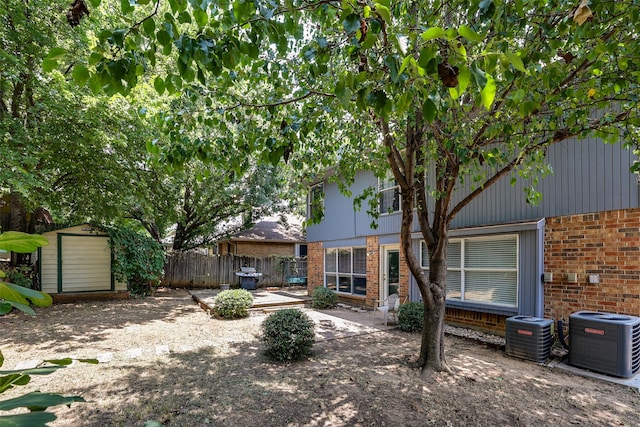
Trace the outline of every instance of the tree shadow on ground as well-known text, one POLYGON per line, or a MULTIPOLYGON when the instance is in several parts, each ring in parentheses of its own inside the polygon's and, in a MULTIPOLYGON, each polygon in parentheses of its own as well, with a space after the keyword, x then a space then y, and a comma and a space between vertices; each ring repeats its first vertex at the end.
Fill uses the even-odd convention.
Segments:
POLYGON ((100 396, 95 396, 96 385, 87 385, 74 391, 95 402, 77 406, 62 415, 70 425, 142 425, 146 419, 155 419, 168 426, 232 425, 236 426, 329 425, 349 426, 426 425, 535 425, 551 422, 555 425, 608 425, 614 422, 628 423, 636 419, 638 406, 614 399, 604 404, 599 397, 611 392, 608 385, 594 394, 598 385, 587 379, 567 377, 564 373, 553 372, 538 365, 508 358, 498 351, 454 339, 448 349, 450 363, 457 368, 455 374, 438 373, 426 378, 411 366, 416 336, 393 331, 317 343, 311 360, 286 364, 266 360, 259 341, 234 343, 222 350, 211 347, 146 361, 144 366, 129 364, 116 367, 122 374, 116 382, 99 384, 100 396))
POLYGON ((153 322, 175 323, 186 314, 192 313, 199 309, 190 303, 191 299, 185 291, 182 298, 173 298, 151 297, 122 300, 91 302, 80 302, 69 304, 59 304, 44 308, 37 308, 35 317, 17 311, 5 316, 0 316, 0 327, 2 331, 2 346, 18 346, 27 336, 30 343, 38 343, 39 348, 57 353, 75 351, 84 346, 108 339, 113 331, 140 326, 153 322), (74 322, 69 321, 70 317, 75 318, 74 322))

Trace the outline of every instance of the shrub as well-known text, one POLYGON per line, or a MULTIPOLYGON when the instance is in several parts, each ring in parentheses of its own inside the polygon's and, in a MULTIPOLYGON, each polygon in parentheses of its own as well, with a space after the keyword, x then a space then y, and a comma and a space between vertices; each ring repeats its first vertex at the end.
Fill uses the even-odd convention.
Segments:
POLYGON ((215 315, 228 319, 247 317, 248 315, 248 310, 251 306, 253 302, 253 297, 251 293, 244 289, 235 289, 233 290, 225 290, 221 292, 216 296, 213 309, 215 315))
POLYGON ((312 293, 312 307, 316 309, 321 309, 332 308, 336 305, 338 298, 337 294, 332 290, 325 287, 315 287, 312 293))
POLYGON ((422 302, 409 302, 400 306, 398 314, 398 328, 403 331, 408 332, 416 332, 422 330, 424 311, 424 307, 422 302))
POLYGON ((152 287, 159 283, 164 271, 164 252, 162 245, 148 235, 123 227, 116 227, 109 230, 110 237, 110 245, 114 256, 112 268, 115 279, 122 282, 126 282, 130 293, 135 296, 145 296, 150 294, 152 287))
POLYGON ((297 309, 283 309, 272 314, 263 322, 263 333, 262 340, 266 348, 266 353, 269 358, 278 361, 288 361, 301 360, 307 358, 311 353, 311 349, 314 343, 314 338, 315 334, 313 321, 304 313, 297 309))

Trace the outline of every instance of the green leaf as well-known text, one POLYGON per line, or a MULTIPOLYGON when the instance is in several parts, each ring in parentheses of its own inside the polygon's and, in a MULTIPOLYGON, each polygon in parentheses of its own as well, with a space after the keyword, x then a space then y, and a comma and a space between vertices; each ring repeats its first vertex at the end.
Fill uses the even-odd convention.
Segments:
POLYGON ((73 69, 72 74, 73 79, 76 83, 81 85, 85 83, 89 78, 90 77, 88 69, 83 65, 81 64, 76 64, 73 69))
POLYGON ((13 301, 0 301, 0 316, 9 313, 14 307, 19 310, 27 314, 34 316, 36 315, 35 311, 28 305, 13 301))
POLYGON ((380 3, 375 3, 375 8, 378 13, 383 20, 388 24, 391 24, 391 16, 390 11, 388 7, 380 3))
POLYGON ((8 231, 0 234, 0 249, 18 253, 33 253, 37 248, 48 245, 49 243, 47 239, 40 235, 31 234, 14 231, 8 231))
POLYGON ((159 95, 163 94, 165 90, 165 83, 163 79, 161 77, 157 76, 154 80, 153 84, 156 91, 159 95))
POLYGON ((0 416, 0 425, 4 427, 42 427, 40 426, 46 427, 50 421, 51 422, 58 418, 55 414, 48 412, 30 412, 21 414, 0 416))
POLYGON ((52 299, 50 295, 36 290, 26 288, 10 283, 0 282, 0 298, 4 299, 8 301, 12 301, 24 304, 28 304, 27 298, 32 304, 41 307, 49 307, 52 303, 52 299))
POLYGON ((156 25, 154 19, 151 17, 143 21, 142 26, 144 31, 147 36, 153 37, 155 32, 156 25))
POLYGON ((445 35, 445 31, 443 28, 437 27, 432 27, 427 30, 421 34, 422 40, 426 41, 438 38, 446 36, 445 35))
POLYGON ((193 14, 197 24, 201 27, 202 27, 206 26, 209 20, 209 17, 206 11, 199 9, 198 9, 193 12, 193 14))
POLYGON ((67 53, 66 49, 58 47, 51 49, 46 57, 46 59, 55 60, 59 60, 64 59, 67 53))
POLYGON ((458 30, 458 34, 468 40, 472 42, 476 42, 477 43, 481 42, 485 39, 477 33, 468 26, 466 25, 461 25, 458 30))
POLYGON ((427 98, 424 103, 422 109, 423 115, 428 122, 432 123, 435 119, 437 115, 437 108, 434 102, 429 98, 427 98))
POLYGON ((485 86, 481 92, 481 98, 483 106, 488 110, 489 110, 495 98, 496 92, 496 84, 494 79, 490 75, 486 74, 487 81, 485 86))
POLYGON ((4 315, 12 311, 13 307, 11 303, 3 301, 0 301, 0 315, 4 315))
POLYGON ((350 33, 355 31, 359 29, 361 24, 360 20, 360 16, 357 14, 353 13, 349 15, 348 15, 342 22, 343 27, 346 32, 350 33))
POLYGON ((47 72, 51 72, 53 70, 58 66, 58 62, 56 60, 46 59, 42 62, 43 71, 47 72))
POLYGON ((33 392, 22 396, 0 402, 0 410, 8 411, 18 408, 26 408, 32 411, 42 411, 51 406, 66 405, 76 402, 86 402, 81 396, 64 396, 52 393, 47 393, 33 392))
POLYGON ((522 58, 515 53, 511 52, 506 52, 505 55, 516 70, 520 71, 524 73, 527 73, 527 71, 522 60, 522 58))

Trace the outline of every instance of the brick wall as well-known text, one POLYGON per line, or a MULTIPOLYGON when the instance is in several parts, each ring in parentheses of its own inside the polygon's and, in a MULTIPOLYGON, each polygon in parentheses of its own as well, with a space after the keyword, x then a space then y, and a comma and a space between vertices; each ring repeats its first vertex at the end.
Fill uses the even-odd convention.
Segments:
POLYGON ((319 242, 308 243, 307 249, 308 251, 307 257, 308 261, 307 284, 308 294, 311 295, 314 288, 320 286, 324 286, 324 251, 323 244, 319 242))
POLYGON ((265 242, 266 243, 256 242, 236 242, 235 247, 236 255, 241 256, 263 257, 278 256, 288 256, 292 257, 295 256, 295 244, 289 243, 265 242))
POLYGON ((447 324, 454 326, 469 328, 504 336, 506 328, 506 322, 507 316, 495 314, 478 312, 452 308, 446 308, 445 316, 445 320, 447 324))
POLYGON ((379 240, 378 236, 369 236, 366 243, 367 251, 367 285, 365 305, 369 307, 374 307, 375 300, 379 298, 379 286, 380 270, 379 260, 380 262, 379 240))
POLYGON ((553 273, 553 281, 544 284, 545 317, 567 319, 571 313, 582 310, 612 312, 640 316, 640 209, 630 209, 590 214, 551 218, 546 221, 544 255, 545 271, 553 273), (600 283, 595 284, 589 283, 589 275, 598 274, 600 283), (571 283, 568 279, 568 273, 577 273, 577 283, 571 283))

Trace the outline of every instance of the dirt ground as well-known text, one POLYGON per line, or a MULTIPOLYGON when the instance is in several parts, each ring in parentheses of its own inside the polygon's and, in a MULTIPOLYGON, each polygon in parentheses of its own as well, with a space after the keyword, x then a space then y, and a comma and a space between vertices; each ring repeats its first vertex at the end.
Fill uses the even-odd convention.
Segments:
POLYGON ((439 373, 428 377, 411 367, 419 351, 419 335, 393 330, 318 342, 311 360, 289 364, 273 363, 264 358, 259 337, 263 314, 232 321, 214 320, 195 304, 185 290, 173 290, 150 298, 125 301, 76 303, 37 310, 36 318, 19 313, 0 317, 0 349, 5 357, 5 370, 25 361, 69 356, 102 359, 99 365, 75 364, 50 376, 33 377, 31 383, 2 395, 2 400, 35 390, 83 396, 88 402, 54 409, 59 418, 51 426, 142 426, 146 420, 156 420, 167 426, 539 426, 543 425, 630 426, 640 424, 640 395, 634 389, 577 376, 505 356, 502 351, 455 337, 446 338, 446 354, 454 374, 439 373))

